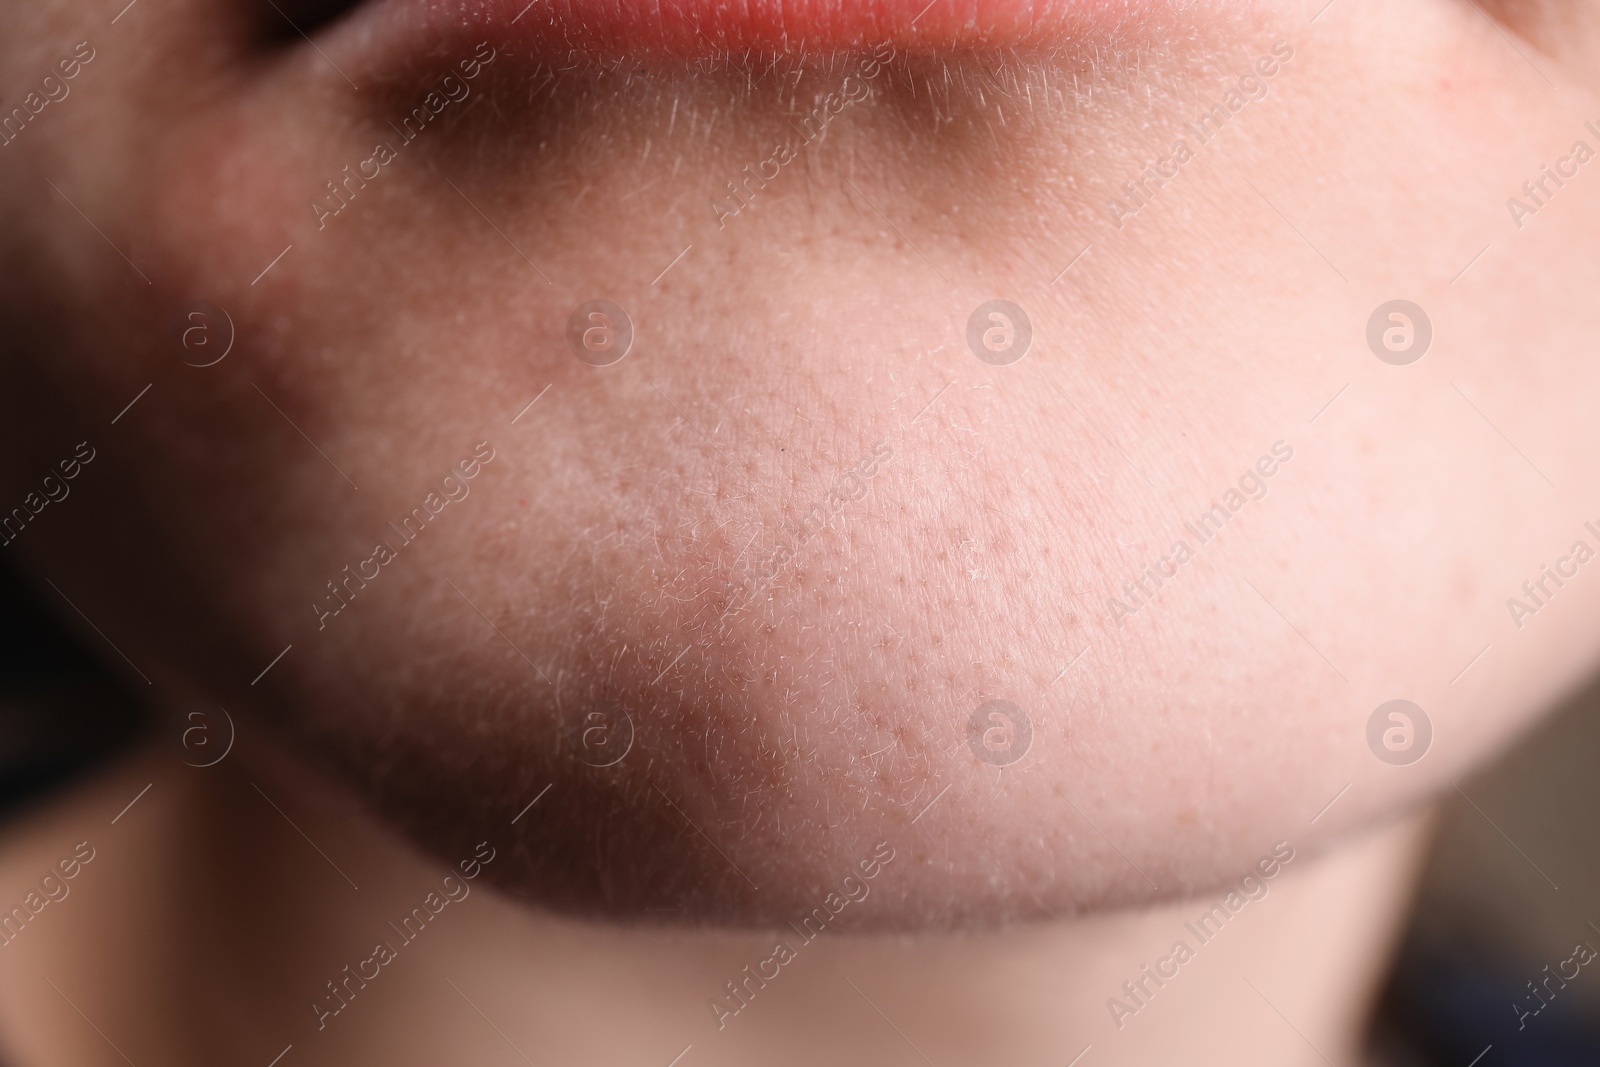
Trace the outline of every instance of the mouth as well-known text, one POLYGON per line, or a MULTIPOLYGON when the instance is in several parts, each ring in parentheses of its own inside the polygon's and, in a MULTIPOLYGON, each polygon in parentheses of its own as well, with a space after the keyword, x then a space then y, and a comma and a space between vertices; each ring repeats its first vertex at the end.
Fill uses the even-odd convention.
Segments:
MULTIPOLYGON (((482 6, 480 18, 520 28, 520 34, 546 47, 564 47, 604 55, 647 54, 692 57, 741 52, 786 53, 845 50, 887 43, 903 50, 1014 45, 1067 15, 1073 6, 1043 0, 700 0, 492 0, 482 6)), ((462 15, 460 3, 420 0, 416 6, 450 17, 462 15)))
POLYGON ((1069 39, 1104 35, 1109 28, 1127 26, 1163 0, 381 0, 363 5, 346 23, 364 41, 428 41, 436 45, 486 39, 510 52, 550 59, 565 57, 624 60, 704 60, 761 56, 792 56, 889 49, 900 55, 934 55, 970 51, 1030 51, 1050 49, 1069 39))

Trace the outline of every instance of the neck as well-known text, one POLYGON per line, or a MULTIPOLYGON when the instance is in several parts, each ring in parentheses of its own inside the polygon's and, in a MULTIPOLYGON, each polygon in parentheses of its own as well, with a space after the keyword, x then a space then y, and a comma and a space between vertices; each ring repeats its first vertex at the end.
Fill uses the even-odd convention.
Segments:
POLYGON ((689 1046, 680 1067, 753 1062, 1067 1063, 1087 1048, 1081 1067, 1160 1062, 1358 1064, 1362 1023, 1407 903, 1425 828, 1419 818, 1371 832, 1325 857, 1299 856, 1253 899, 1208 889, 1152 907, 983 933, 900 936, 624 929, 571 922, 517 906, 423 858, 314 777, 282 763, 236 759, 207 770, 183 766, 165 752, 143 752, 12 826, 0 846, 0 902, 22 901, 41 874, 85 839, 97 850, 60 903, 51 902, 0 954, 0 1024, 20 1062, 119 1062, 108 1041, 137 1063, 266 1062, 292 1044, 293 1064, 381 1061, 397 1046, 417 1060, 508 1059, 507 1043, 532 1062, 667 1063, 689 1046), (113 824, 108 820, 150 782, 152 789, 113 824))

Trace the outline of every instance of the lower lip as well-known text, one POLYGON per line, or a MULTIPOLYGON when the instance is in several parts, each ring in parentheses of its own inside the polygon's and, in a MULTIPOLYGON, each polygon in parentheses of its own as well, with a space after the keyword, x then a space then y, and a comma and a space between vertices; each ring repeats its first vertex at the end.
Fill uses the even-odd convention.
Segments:
POLYGON ((727 54, 829 52, 887 44, 902 52, 933 52, 958 49, 1018 47, 1100 23, 1138 4, 1139 0, 605 0, 487 0, 468 4, 459 0, 403 0, 434 29, 448 33, 472 25, 503 36, 507 46, 526 46, 543 54, 575 52, 588 55, 708 58, 727 54))

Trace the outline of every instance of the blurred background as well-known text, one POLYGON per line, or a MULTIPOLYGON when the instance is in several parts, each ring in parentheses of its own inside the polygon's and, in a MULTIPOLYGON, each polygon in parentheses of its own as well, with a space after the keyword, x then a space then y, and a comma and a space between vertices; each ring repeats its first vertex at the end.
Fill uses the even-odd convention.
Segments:
POLYGON ((1406 934, 1374 1019, 1373 1040, 1380 1064, 1468 1067, 1482 1054, 1478 1067, 1600 1065, 1600 957, 1585 965, 1578 962, 1600 949, 1600 854, 1596 840, 1600 822, 1600 686, 1594 680, 1498 762, 1457 785, 1443 800, 1432 851, 1406 934))
MULTIPOLYGON (((1595 848, 1600 812, 1600 683, 1576 695, 1502 760, 1454 788, 1440 803, 1436 837, 1407 931, 1373 1013, 1371 1043, 1374 1060, 1385 1067, 1474 1067, 1600 1065, 1600 957, 1586 965, 1577 962, 1600 947, 1600 849, 1595 848)), ((11 819, 158 730, 156 718, 79 637, 69 604, 0 561, 0 819, 11 819)))

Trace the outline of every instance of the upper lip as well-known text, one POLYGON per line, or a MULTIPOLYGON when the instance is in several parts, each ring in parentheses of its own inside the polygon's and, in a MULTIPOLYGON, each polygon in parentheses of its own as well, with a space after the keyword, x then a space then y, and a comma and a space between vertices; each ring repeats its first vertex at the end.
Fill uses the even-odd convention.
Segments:
POLYGON ((1103 21, 1110 10, 1128 8, 1135 0, 386 0, 385 5, 414 31, 421 29, 432 41, 476 33, 514 50, 549 56, 577 54, 631 58, 664 57, 705 58, 727 55, 817 53, 864 49, 888 43, 900 54, 988 48, 1012 49, 1080 28, 1091 20, 1103 21))

